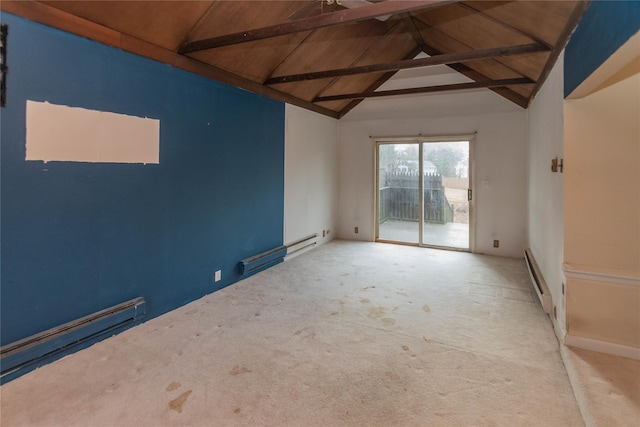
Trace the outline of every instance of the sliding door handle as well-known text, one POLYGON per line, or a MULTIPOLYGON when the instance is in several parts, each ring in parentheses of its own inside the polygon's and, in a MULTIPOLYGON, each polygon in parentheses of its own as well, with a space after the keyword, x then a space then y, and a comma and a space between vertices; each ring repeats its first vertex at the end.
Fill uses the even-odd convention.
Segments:
POLYGON ((468 189, 468 201, 471 201, 472 199, 472 189, 468 189))

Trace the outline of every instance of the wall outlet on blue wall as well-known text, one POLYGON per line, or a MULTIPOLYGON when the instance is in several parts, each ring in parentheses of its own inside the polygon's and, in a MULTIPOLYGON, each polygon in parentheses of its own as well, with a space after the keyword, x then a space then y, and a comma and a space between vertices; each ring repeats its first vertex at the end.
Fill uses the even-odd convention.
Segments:
POLYGON ((216 270, 214 274, 214 282, 219 282, 221 279, 221 270, 216 270))

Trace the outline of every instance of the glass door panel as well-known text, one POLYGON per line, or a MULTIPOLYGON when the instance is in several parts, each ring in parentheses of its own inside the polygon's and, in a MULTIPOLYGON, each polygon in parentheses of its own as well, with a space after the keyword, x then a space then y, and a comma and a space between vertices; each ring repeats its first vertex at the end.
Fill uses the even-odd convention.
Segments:
POLYGON ((470 223, 470 208, 468 199, 469 179, 469 141, 454 141, 452 142, 428 142, 422 143, 423 173, 423 222, 421 244, 459 249, 469 249, 470 223))
POLYGON ((419 144, 415 143, 406 144, 378 144, 378 239, 398 242, 419 244, 420 230, 420 171, 419 165, 420 159, 419 144))

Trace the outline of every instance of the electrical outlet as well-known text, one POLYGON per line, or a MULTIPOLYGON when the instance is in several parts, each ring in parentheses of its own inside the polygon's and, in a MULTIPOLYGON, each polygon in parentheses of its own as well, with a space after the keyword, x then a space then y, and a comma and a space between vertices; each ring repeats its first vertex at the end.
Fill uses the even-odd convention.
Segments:
POLYGON ((493 242, 493 246, 494 248, 498 248, 499 246, 499 240, 494 240, 493 242))
POLYGON ((359 233, 359 228, 356 226, 354 229, 354 233, 357 234, 359 233))
POLYGON ((327 236, 328 235, 330 234, 330 230, 328 229, 326 232, 327 236))
POLYGON ((221 279, 221 270, 216 270, 214 274, 214 282, 219 282, 221 279))
POLYGON ((325 237, 326 235, 326 230, 323 230, 322 233, 322 237, 325 237))

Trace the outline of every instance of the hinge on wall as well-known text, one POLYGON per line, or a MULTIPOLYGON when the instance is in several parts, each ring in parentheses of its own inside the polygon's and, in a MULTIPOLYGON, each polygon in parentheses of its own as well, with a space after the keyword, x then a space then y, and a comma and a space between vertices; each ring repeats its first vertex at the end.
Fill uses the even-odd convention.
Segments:
POLYGON ((563 163, 563 159, 558 159, 557 157, 553 159, 552 158, 551 171, 554 172, 554 173, 560 171, 558 172, 563 173, 563 169, 564 167, 563 163))

